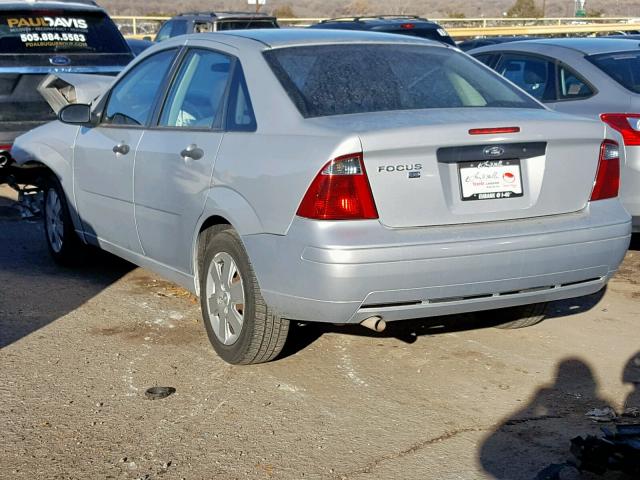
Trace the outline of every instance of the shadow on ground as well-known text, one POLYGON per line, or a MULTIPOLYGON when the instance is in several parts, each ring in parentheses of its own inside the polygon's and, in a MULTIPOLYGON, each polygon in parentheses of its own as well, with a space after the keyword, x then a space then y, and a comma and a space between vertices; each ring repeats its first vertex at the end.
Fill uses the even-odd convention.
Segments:
POLYGON ((86 264, 73 270, 61 268, 52 261, 47 250, 41 220, 22 221, 17 210, 7 202, 2 201, 0 213, 0 349, 7 346, 51 323, 79 307, 130 271, 135 267, 131 264, 110 255, 99 252, 88 257, 86 264))
MULTIPOLYGON (((408 344, 416 342, 419 337, 496 327, 499 323, 499 310, 494 321, 487 321, 485 316, 481 318, 473 314, 454 315, 395 322, 388 323, 385 331, 381 333, 371 331, 359 325, 341 325, 313 323, 306 324, 292 323, 290 334, 280 358, 285 358, 296 354, 311 345, 323 335, 329 333, 337 333, 342 335, 361 336, 380 338, 394 338, 408 344)), ((606 288, 592 295, 548 303, 546 321, 570 316, 586 312, 595 307, 601 300, 606 292, 606 288)))
MULTIPOLYGON (((607 405, 607 401, 598 395, 598 385, 590 366, 578 358, 568 358, 558 365, 554 384, 537 389, 527 406, 517 411, 486 437, 479 451, 480 462, 484 470, 496 479, 505 480, 528 478, 540 480, 581 479, 630 479, 633 477, 613 470, 600 475, 576 469, 576 460, 570 453, 570 441, 577 436, 598 435, 601 426, 612 429, 615 422, 627 423, 624 416, 612 421, 597 424, 584 415, 593 409, 601 409, 607 405), (540 472, 536 475, 523 476, 523 472, 540 472)), ((624 403, 624 409, 640 408, 640 351, 629 360, 622 374, 622 381, 635 387, 624 403)))

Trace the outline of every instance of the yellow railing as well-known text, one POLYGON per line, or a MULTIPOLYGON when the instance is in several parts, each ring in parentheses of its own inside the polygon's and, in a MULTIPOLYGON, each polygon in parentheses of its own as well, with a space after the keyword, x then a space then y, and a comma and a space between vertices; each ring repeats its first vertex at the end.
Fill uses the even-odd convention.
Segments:
MULTIPOLYGON (((585 33, 592 33, 618 31, 640 30, 640 18, 616 17, 595 17, 577 18, 573 17, 533 18, 506 18, 436 18, 432 19, 446 28, 453 37, 464 37, 506 35, 531 35, 585 33)), ((170 18, 159 16, 113 16, 114 20, 120 27, 124 35, 130 38, 141 38, 154 36, 161 24, 170 18)), ((322 18, 279 18, 278 22, 284 26, 294 26, 303 27, 325 20, 322 18)))

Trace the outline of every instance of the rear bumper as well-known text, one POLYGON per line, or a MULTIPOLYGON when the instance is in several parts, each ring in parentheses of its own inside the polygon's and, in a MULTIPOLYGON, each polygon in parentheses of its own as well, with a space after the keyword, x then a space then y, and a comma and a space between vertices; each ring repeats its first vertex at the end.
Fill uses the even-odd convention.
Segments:
POLYGON ((543 218, 468 225, 406 229, 388 229, 376 221, 350 222, 317 222, 296 218, 287 235, 252 235, 243 237, 266 302, 286 319, 340 323, 355 323, 377 314, 389 321, 499 308, 576 297, 593 293, 601 289, 615 272, 623 258, 629 244, 631 224, 629 216, 617 200, 594 202, 582 212, 543 218))

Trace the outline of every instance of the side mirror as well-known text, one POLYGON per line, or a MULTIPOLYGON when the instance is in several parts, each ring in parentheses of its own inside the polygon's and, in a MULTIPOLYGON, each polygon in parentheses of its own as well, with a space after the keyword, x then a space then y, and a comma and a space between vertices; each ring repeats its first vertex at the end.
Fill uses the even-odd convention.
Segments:
POLYGON ((143 39, 145 41, 153 41, 152 37, 150 36, 144 36, 143 39))
POLYGON ((92 123, 91 106, 84 104, 68 104, 59 111, 58 118, 63 123, 74 125, 87 125, 92 123))

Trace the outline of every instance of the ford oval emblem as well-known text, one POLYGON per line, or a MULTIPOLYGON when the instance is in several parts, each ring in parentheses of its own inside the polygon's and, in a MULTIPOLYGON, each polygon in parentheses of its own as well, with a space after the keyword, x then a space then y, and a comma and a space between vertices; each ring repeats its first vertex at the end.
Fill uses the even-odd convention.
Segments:
POLYGON ((59 66, 65 66, 70 64, 71 62, 70 58, 69 58, 65 56, 56 56, 49 58, 50 65, 59 66))
POLYGON ((497 146, 489 146, 491 147, 486 147, 483 151, 484 156, 487 157, 497 157, 501 156, 505 153, 505 149, 503 147, 497 146))

